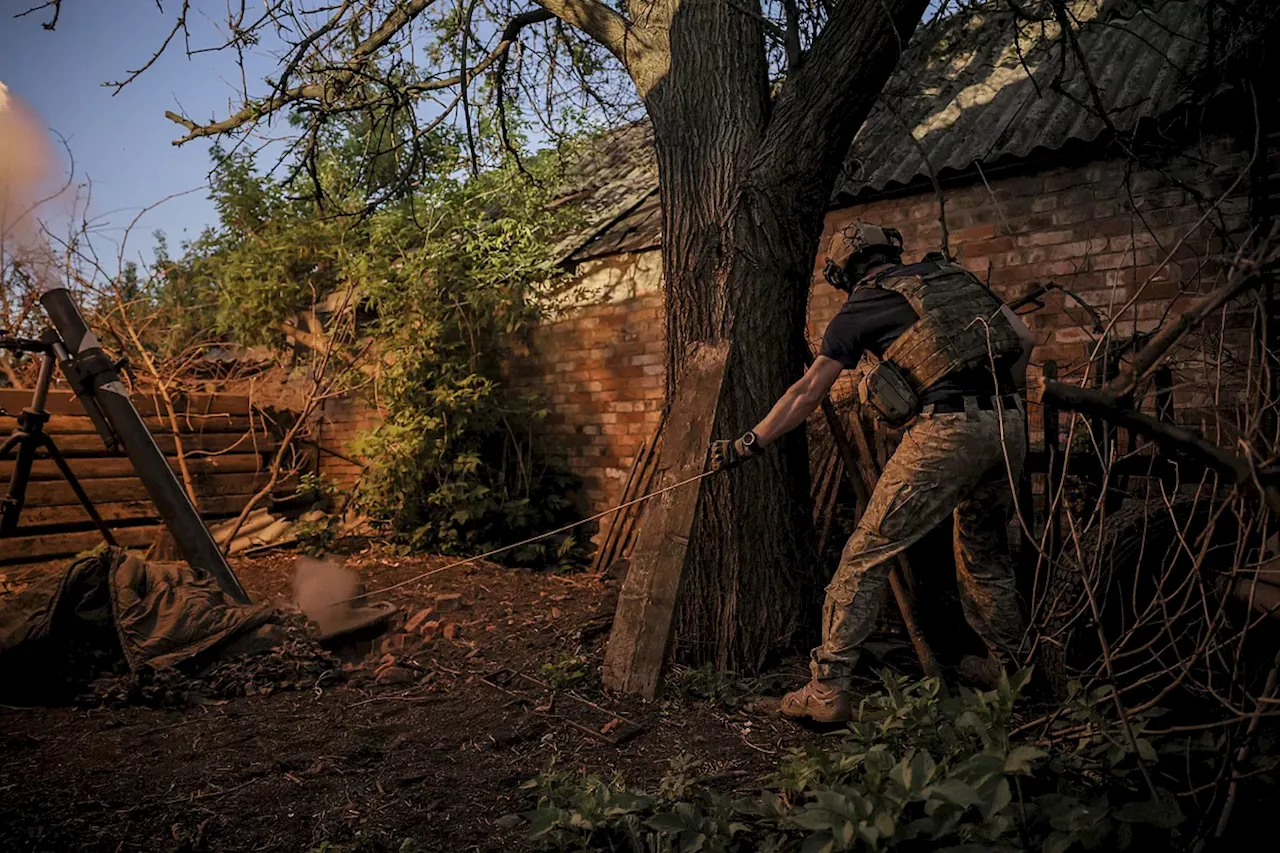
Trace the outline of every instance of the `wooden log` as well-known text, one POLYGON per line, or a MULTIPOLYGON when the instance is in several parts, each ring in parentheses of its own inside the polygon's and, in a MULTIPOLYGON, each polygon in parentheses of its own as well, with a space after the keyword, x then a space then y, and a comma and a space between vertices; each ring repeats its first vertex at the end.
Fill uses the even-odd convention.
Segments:
MULTIPOLYGON (((645 504, 639 504, 629 509, 620 540, 615 552, 615 559, 630 559, 634 551, 638 529, 645 510, 645 504)), ((652 441, 652 449, 647 458, 636 487, 636 497, 649 493, 654 489, 657 469, 658 452, 664 420, 659 422, 652 441)))
POLYGON ((825 548, 832 526, 840 492, 839 485, 846 466, 841 458, 837 447, 833 444, 831 451, 827 454, 828 462, 823 471, 824 482, 815 495, 815 521, 819 531, 816 553, 820 556, 825 552, 825 548))
MULTIPOLYGON (((253 453, 266 454, 274 452, 277 446, 275 439, 263 432, 248 433, 216 432, 210 433, 184 434, 178 437, 184 450, 190 458, 223 453, 253 453)), ((84 457, 125 458, 123 452, 108 456, 101 440, 95 433, 63 434, 52 435, 57 448, 66 458, 84 457)), ((171 434, 152 434, 158 446, 166 456, 176 456, 175 437, 171 434)), ((11 420, 7 429, 0 425, 0 441, 8 437, 13 427, 11 420)))
MULTIPOLYGON (((63 526, 86 526, 91 524, 91 519, 79 504, 67 506, 25 507, 20 516, 21 528, 63 526)), ((97 510, 110 527, 115 527, 120 522, 151 520, 159 521, 159 515, 154 506, 148 499, 94 504, 97 510)), ((252 496, 247 494, 210 496, 201 501, 202 517, 217 518, 238 513, 252 496)))
MULTIPOLYGON (((94 548, 103 543, 102 535, 95 531, 27 535, 0 540, 0 565, 64 556, 69 557, 94 548)), ((113 530, 113 534, 122 547, 129 548, 146 549, 155 538, 160 525, 144 525, 113 530)))
MULTIPOLYGON (((234 433, 241 434, 253 431, 261 431, 263 426, 261 418, 244 416, 211 415, 183 416, 179 418, 180 434, 234 433)), ((56 442, 64 435, 81 434, 97 434, 89 418, 84 416, 53 415, 45 427, 45 431, 54 436, 56 442)), ((143 417, 144 423, 153 436, 173 434, 168 420, 154 417, 143 417)), ((16 413, 11 411, 8 416, 0 417, 0 435, 8 435, 16 425, 16 413)))
MULTIPOLYGON (((197 478, 195 485, 198 496, 202 499, 222 495, 239 495, 253 492, 267 481, 267 472, 258 473, 222 474, 197 478)), ((82 483, 86 492, 95 504, 147 500, 149 496, 141 482, 136 477, 88 480, 82 483)), ((79 504, 69 484, 64 481, 39 481, 28 486, 27 507, 56 506, 66 506, 79 504)), ((297 478, 292 478, 279 486, 280 494, 289 489, 296 488, 297 478)))
MULTIPOLYGON (((245 395, 227 394, 194 394, 184 396, 177 393, 174 400, 175 409, 179 415, 186 413, 201 415, 216 413, 238 416, 247 416, 250 412, 249 398, 245 395)), ((73 393, 67 390, 51 389, 44 409, 54 415, 86 416, 83 407, 73 393)), ((157 394, 142 389, 134 392, 130 398, 138 412, 145 417, 168 417, 162 398, 157 394)), ((0 390, 0 408, 14 414, 31 404, 32 389, 18 389, 6 388, 0 390)))
MULTIPOLYGON (((604 685, 613 690, 654 698, 657 694, 671 636, 678 589, 685 566, 700 490, 692 486, 670 491, 651 501, 644 514, 637 537, 636 554, 621 590, 602 670, 604 685)), ((728 342, 714 345, 702 345, 688 355, 685 372, 672 403, 656 468, 657 485, 664 488, 703 473, 728 354, 728 342)))
MULTIPOLYGON (((192 457, 187 460, 187 467, 193 476, 210 476, 222 473, 243 473, 263 470, 268 464, 260 453, 230 453, 217 456, 192 457)), ((121 457, 104 457, 100 458, 76 458, 67 460, 75 476, 82 481, 96 479, 130 477, 136 475, 129 458, 121 457)), ((32 465, 31 481, 60 480, 62 476, 55 463, 49 459, 37 459, 32 465)), ((6 482, 10 476, 16 463, 11 460, 0 460, 0 482, 6 482)), ((166 457, 171 468, 178 472, 177 457, 166 457)))

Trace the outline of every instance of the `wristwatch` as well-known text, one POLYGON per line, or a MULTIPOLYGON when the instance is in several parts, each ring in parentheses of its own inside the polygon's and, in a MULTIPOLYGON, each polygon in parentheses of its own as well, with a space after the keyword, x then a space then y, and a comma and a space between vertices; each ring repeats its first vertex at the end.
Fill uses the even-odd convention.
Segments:
POLYGON ((744 450, 751 452, 756 444, 757 438, 753 431, 747 431, 740 439, 741 445, 744 450))

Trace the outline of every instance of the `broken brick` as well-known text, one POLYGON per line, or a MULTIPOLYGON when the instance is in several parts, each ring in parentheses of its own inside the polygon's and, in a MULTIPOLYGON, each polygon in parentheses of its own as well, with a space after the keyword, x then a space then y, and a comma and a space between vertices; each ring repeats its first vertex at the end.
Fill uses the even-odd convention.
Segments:
POLYGON ((404 628, 405 631, 411 633, 420 633, 420 629, 428 622, 435 612, 433 608, 427 608, 417 612, 406 621, 404 628))

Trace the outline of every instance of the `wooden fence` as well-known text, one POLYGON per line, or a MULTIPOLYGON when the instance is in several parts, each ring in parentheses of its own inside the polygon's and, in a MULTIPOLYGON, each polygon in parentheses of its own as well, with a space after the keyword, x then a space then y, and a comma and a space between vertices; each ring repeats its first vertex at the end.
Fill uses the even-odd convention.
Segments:
MULTIPOLYGON (((201 514, 211 521, 237 514, 267 480, 269 466, 278 444, 269 419, 251 407, 246 396, 220 394, 190 395, 175 405, 179 429, 175 436, 164 403, 139 392, 132 399, 176 473, 179 469, 177 447, 183 450, 201 514)), ((46 428, 97 509, 123 547, 147 547, 160 529, 159 516, 124 453, 109 454, 80 404, 68 391, 51 391, 46 409, 52 416, 46 428)), ((38 453, 17 532, 0 540, 0 565, 37 561, 72 555, 94 547, 103 540, 52 460, 38 453)), ((31 391, 0 388, 0 442, 14 431, 17 414, 30 403, 31 391)), ((0 499, 6 494, 15 462, 10 458, 0 462, 0 499)), ((296 479, 282 484, 279 491, 293 490, 296 479)))

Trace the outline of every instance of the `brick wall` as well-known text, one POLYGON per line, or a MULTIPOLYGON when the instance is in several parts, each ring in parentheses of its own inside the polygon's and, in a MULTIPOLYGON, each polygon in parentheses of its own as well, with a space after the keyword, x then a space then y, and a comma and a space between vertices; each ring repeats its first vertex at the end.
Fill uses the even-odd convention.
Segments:
POLYGON ((321 476, 345 487, 357 481, 362 469, 352 451, 352 443, 359 434, 380 422, 381 417, 377 409, 359 398, 344 397, 325 400, 321 406, 318 442, 322 449, 319 460, 321 476))
MULTIPOLYGON (((1164 167, 1174 174, 1130 168, 1122 161, 1078 163, 999 177, 945 191, 951 248, 963 264, 987 279, 999 294, 1009 300, 1048 280, 1069 288, 1112 321, 1113 335, 1153 328, 1164 315, 1220 281, 1221 271, 1210 256, 1222 247, 1213 244, 1205 209, 1194 194, 1217 200, 1247 167, 1247 157, 1224 139, 1164 167)), ((583 477, 590 508, 601 509, 616 503, 636 449, 658 423, 663 389, 660 254, 651 250, 584 264, 557 317, 533 330, 511 373, 516 386, 545 394, 551 412, 542 449, 583 477)), ((830 214, 817 260, 810 309, 810 335, 816 341, 844 298, 821 279, 821 268, 831 233, 853 219, 896 225, 903 231, 910 261, 939 246, 936 198, 931 192, 853 206, 830 214)), ((1026 317, 1038 338, 1035 362, 1053 358, 1065 377, 1078 381, 1090 367, 1088 357, 1094 337, 1088 315, 1058 292, 1045 297, 1046 307, 1026 317)), ((1210 388, 1195 374, 1218 367, 1211 336, 1180 361, 1180 405, 1205 405, 1210 388)), ((1216 215, 1231 230, 1242 230, 1247 218, 1246 180, 1239 182, 1240 193, 1225 200, 1216 215)), ((327 411, 326 444, 363 422, 358 407, 327 411)), ((1039 417, 1032 407, 1033 432, 1039 417)), ((336 471, 337 460, 323 463, 336 471)))
POLYGON ((513 385, 545 396, 549 410, 542 450, 581 476, 588 508, 601 509, 618 503, 630 465, 640 445, 651 437, 660 419, 664 384, 664 333, 659 252, 643 253, 584 263, 578 270, 576 290, 592 295, 592 304, 564 309, 559 317, 533 328, 516 364, 511 367, 513 385))

